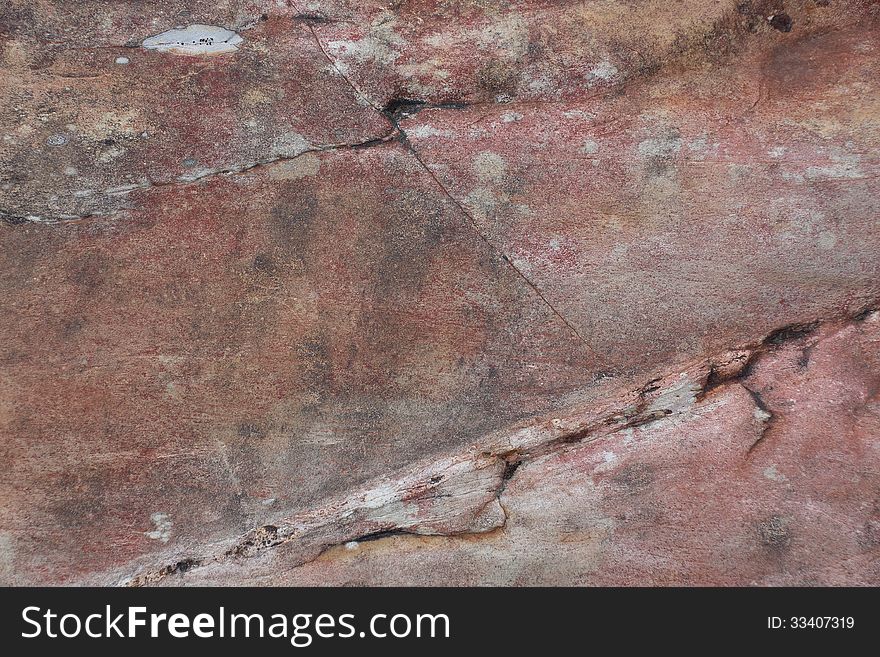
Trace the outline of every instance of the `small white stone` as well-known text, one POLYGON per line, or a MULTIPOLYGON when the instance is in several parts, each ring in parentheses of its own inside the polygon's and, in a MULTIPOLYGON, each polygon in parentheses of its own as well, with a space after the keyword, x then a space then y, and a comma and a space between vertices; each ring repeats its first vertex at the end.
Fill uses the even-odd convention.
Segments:
POLYGON ((242 37, 235 32, 221 27, 201 24, 195 24, 182 28, 172 29, 157 35, 149 37, 142 42, 142 47, 163 52, 168 52, 180 55, 210 55, 234 52, 238 50, 238 45, 243 41, 242 37))

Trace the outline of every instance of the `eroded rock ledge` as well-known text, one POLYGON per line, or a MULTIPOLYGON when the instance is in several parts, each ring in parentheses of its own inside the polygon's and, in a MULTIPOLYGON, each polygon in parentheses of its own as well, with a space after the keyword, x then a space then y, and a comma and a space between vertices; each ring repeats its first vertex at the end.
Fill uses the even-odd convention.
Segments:
POLYGON ((880 525, 876 497, 880 480, 874 467, 880 459, 876 432, 880 407, 876 392, 880 377, 874 351, 880 339, 880 313, 865 310, 851 321, 782 327, 759 343, 730 351, 679 372, 656 378, 623 397, 590 408, 568 409, 568 414, 471 447, 468 452, 435 460, 412 471, 372 483, 359 492, 309 513, 255 529, 219 553, 186 558, 125 581, 130 585, 220 583, 230 576, 261 584, 342 583, 543 584, 608 583, 702 584, 858 584, 878 573, 862 568, 876 558, 880 525), (646 568, 646 551, 664 554, 661 569, 646 568), (381 564, 401 559, 411 567, 393 575, 381 564), (810 554, 815 544, 829 545, 827 554, 818 560, 810 554), (417 574, 424 560, 448 566, 417 574), (693 563, 697 549, 704 550, 701 561, 693 563), (443 542, 414 537, 446 537, 443 542), (462 559, 476 569, 459 567, 462 559), (824 519, 838 519, 831 529, 824 519), (538 532, 536 523, 551 525, 538 532))

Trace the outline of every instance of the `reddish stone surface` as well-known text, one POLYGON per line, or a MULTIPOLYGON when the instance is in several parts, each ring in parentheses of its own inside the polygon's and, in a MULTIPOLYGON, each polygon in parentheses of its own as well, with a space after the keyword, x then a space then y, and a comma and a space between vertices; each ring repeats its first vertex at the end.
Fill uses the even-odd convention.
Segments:
POLYGON ((16 0, 0 9, 0 463, 0 582, 16 584, 430 583, 425 574, 467 584, 877 584, 876 318, 863 315, 880 300, 878 213, 878 5, 874 2, 609 2, 82 2, 60 12, 56 3, 16 0), (147 38, 190 23, 227 28, 243 39, 229 53, 192 55, 142 48, 147 38), (793 22, 787 33, 768 19, 784 12, 793 22), (806 336, 779 328, 821 322, 806 336), (417 534, 362 542, 389 533, 417 534))

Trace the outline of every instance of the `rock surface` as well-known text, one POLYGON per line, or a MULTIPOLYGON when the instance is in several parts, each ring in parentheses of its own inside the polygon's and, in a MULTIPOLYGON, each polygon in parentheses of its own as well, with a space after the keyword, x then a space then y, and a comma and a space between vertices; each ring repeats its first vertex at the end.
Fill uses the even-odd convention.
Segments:
POLYGON ((0 435, 0 581, 9 584, 879 584, 880 580, 880 406, 880 228, 880 4, 870 0, 616 2, 517 0, 79 2, 68 8, 47 0, 11 0, 0 7, 0 435))

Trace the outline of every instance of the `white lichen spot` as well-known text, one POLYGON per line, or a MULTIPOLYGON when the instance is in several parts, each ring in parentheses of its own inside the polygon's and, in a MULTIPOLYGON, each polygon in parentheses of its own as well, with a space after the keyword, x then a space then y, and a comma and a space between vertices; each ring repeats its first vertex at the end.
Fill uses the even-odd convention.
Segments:
POLYGON ((220 27, 201 24, 193 24, 183 28, 175 28, 145 39, 142 44, 143 48, 176 54, 195 56, 220 54, 238 51, 238 44, 243 41, 242 37, 234 31, 220 27))
POLYGON ((515 203, 510 205, 511 209, 517 214, 523 217, 529 217, 534 215, 532 208, 526 204, 517 204, 515 203))
POLYGON ((583 143, 580 149, 580 152, 586 154, 596 154, 599 150, 599 144, 595 140, 588 138, 583 143))
POLYGON ((452 73, 443 67, 444 60, 436 58, 432 58, 426 61, 412 62, 405 64, 396 65, 395 69, 407 82, 408 93, 416 97, 431 97, 439 91, 438 87, 451 77, 452 73))
POLYGON ((602 454, 603 461, 606 463, 611 463, 617 459, 617 455, 612 451, 603 451, 602 454))
POLYGON ((170 540, 171 529, 173 524, 168 514, 163 512, 154 512, 150 517, 155 529, 144 533, 148 538, 166 543, 170 540))
POLYGON ((91 114, 76 131, 95 141, 100 141, 112 136, 117 142, 119 137, 134 137, 142 132, 144 127, 142 118, 138 110, 133 108, 124 110, 103 112, 91 114))
POLYGON ((423 125, 419 125, 407 130, 407 136, 418 139, 423 139, 437 136, 444 137, 452 136, 452 132, 448 130, 437 129, 427 123, 423 125))
POLYGON ((353 61, 359 64, 370 63, 385 66, 391 66, 401 56, 396 47, 405 45, 405 40, 394 31, 395 19, 373 25, 369 34, 358 40, 334 40, 327 43, 327 50, 334 61, 334 67, 341 75, 348 75, 350 68, 348 61, 353 61))
POLYGON ((355 550, 359 548, 359 544, 358 541, 350 541, 345 543, 344 547, 348 550, 355 550))
POLYGON ((553 80, 546 76, 541 76, 541 77, 531 80, 527 86, 528 90, 533 93, 540 94, 547 93, 553 91, 554 85, 553 80))
POLYGON ((486 151, 477 155, 473 161, 473 168, 478 177, 483 181, 495 183, 500 183, 503 179, 505 175, 507 167, 506 161, 498 154, 486 151))
POLYGON ((770 420, 772 416, 769 412, 763 409, 756 407, 753 413, 754 418, 760 423, 764 423, 770 420))
POLYGON ((609 81, 614 79, 618 73, 618 68, 608 61, 606 60, 601 62, 591 69, 589 73, 591 80, 609 81))
POLYGON ((485 187, 478 187, 468 194, 465 200, 466 205, 470 208, 471 212, 475 219, 480 220, 485 220, 495 212, 501 202, 497 195, 491 190, 485 187))
POLYGON ((216 509, 207 508, 203 510, 201 514, 202 521, 208 523, 217 522, 222 518, 222 514, 216 509))
POLYGON ((529 25, 524 16, 517 13, 510 13, 494 19, 485 27, 479 29, 472 37, 479 50, 488 50, 503 53, 509 58, 511 62, 516 61, 527 55, 530 45, 530 34, 529 25))
POLYGON ((270 169, 269 174, 273 179, 280 180, 297 180, 317 175, 321 166, 321 157, 314 153, 304 153, 304 154, 291 160, 281 162, 276 166, 270 169))
POLYGON ((515 268, 520 272, 525 275, 529 275, 532 273, 533 269, 532 263, 526 259, 514 256, 509 259, 515 268))
POLYGON ((651 138, 641 141, 638 145, 638 151, 641 156, 646 158, 651 157, 665 158, 676 154, 681 150, 682 144, 681 138, 677 134, 672 133, 665 135, 651 138))
POLYGON ((787 148, 784 146, 775 146, 768 150, 769 156, 773 158, 782 158, 786 154, 787 148))
POLYGON ((62 134, 54 134, 47 137, 46 144, 49 146, 57 147, 65 145, 69 142, 69 136, 62 134))
POLYGON ((126 65, 130 63, 130 62, 129 58, 121 56, 119 57, 118 57, 114 60, 116 64, 121 65, 126 65))
POLYGON ((114 145, 102 150, 97 156, 96 160, 101 163, 108 163, 122 156, 126 153, 125 149, 117 145, 114 145))
POLYGON ((517 122, 523 119, 524 115, 520 113, 516 112, 506 112, 501 115, 501 121, 505 123, 517 122))
POLYGON ((808 167, 805 173, 805 177, 809 180, 824 179, 852 179, 864 177, 865 174, 860 165, 860 156, 856 155, 849 154, 845 155, 831 155, 831 164, 824 166, 808 167))
POLYGON ((694 152, 699 153, 705 152, 708 142, 708 138, 706 134, 702 134, 689 141, 687 145, 690 150, 694 152))
POLYGON ((784 482, 788 479, 782 474, 777 471, 775 464, 772 464, 763 470, 763 476, 769 480, 777 482, 784 482))
POLYGON ((716 153, 718 149, 719 144, 715 143, 710 143, 708 136, 704 133, 695 137, 687 142, 687 147, 690 153, 689 157, 695 160, 702 161, 711 153, 716 153))
POLYGON ((596 116, 594 113, 576 109, 574 110, 566 110, 561 113, 563 117, 570 120, 575 119, 581 119, 590 121, 596 118, 596 116))
POLYGON ((828 231, 824 231, 819 235, 818 240, 818 244, 819 248, 827 250, 834 248, 837 242, 836 236, 832 233, 828 231))
POLYGON ((309 150, 310 144, 303 136, 296 133, 290 132, 282 135, 275 139, 273 145, 273 150, 276 155, 280 157, 295 157, 309 150))

